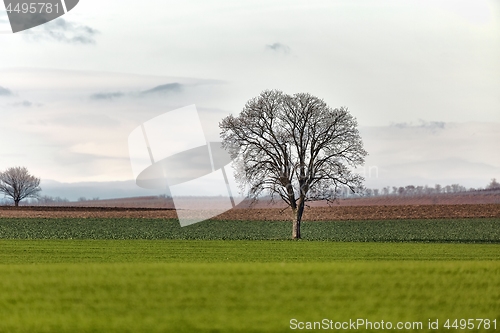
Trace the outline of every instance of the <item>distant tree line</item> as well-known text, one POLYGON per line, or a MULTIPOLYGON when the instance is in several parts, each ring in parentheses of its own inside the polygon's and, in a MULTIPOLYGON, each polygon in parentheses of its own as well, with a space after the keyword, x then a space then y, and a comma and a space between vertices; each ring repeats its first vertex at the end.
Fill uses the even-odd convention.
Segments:
MULTIPOLYGON (((459 184, 454 184, 443 186, 437 183, 434 187, 426 186, 418 186, 410 185, 397 187, 393 186, 392 187, 388 186, 381 189, 372 189, 368 188, 364 189, 363 194, 365 196, 415 196, 426 196, 444 194, 451 194, 477 192, 487 190, 500 190, 500 185, 495 178, 484 188, 467 188, 459 184)), ((341 197, 350 197, 348 190, 344 193, 339 193, 341 197)))
MULTIPOLYGON (((33 206, 38 205, 42 206, 49 205, 56 205, 59 203, 66 203, 71 201, 66 198, 60 197, 58 196, 54 197, 46 195, 41 195, 36 198, 30 198, 26 199, 19 203, 19 206, 33 206)), ((6 198, 0 198, 0 205, 12 205, 13 201, 11 198, 4 197, 6 198)))
POLYGON ((79 197, 77 201, 80 202, 93 201, 97 201, 101 199, 98 197, 94 197, 91 199, 87 198, 82 196, 83 197, 79 197))
POLYGON ((44 195, 45 196, 40 196, 37 201, 38 204, 41 205, 47 205, 61 203, 65 203, 70 201, 66 198, 58 197, 60 196, 55 197, 44 195))

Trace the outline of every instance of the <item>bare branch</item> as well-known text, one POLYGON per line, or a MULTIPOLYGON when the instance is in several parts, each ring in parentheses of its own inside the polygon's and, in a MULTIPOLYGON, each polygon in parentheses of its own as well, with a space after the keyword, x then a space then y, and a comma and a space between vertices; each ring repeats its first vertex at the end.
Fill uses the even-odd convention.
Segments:
POLYGON ((362 188, 363 177, 355 174, 349 169, 363 164, 367 153, 363 148, 363 144, 357 128, 357 123, 346 107, 332 109, 322 100, 309 94, 300 93, 292 96, 275 90, 261 92, 259 96, 248 101, 239 115, 226 117, 220 124, 223 147, 227 149, 234 160, 242 166, 243 171, 237 175, 239 180, 249 185, 250 195, 256 198, 264 193, 278 196, 297 213, 297 221, 300 221, 305 202, 315 200, 334 201, 339 186, 345 186, 354 192, 362 188))
POLYGON ((12 167, 0 173, 0 192, 4 193, 7 196, 12 198, 17 207, 20 201, 26 198, 37 198, 38 194, 41 190, 40 186, 40 179, 29 174, 27 168, 23 167, 12 167))

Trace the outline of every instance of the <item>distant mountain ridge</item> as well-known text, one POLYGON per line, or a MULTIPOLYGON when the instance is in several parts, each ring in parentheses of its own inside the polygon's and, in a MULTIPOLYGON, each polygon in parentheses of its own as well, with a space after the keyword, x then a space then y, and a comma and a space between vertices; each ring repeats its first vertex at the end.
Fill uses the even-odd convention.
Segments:
POLYGON ((168 195, 169 193, 166 188, 165 191, 157 190, 149 190, 141 188, 135 184, 135 180, 104 182, 87 182, 65 183, 52 180, 42 180, 40 185, 42 189, 40 195, 43 196, 57 197, 71 201, 77 201, 84 198, 87 200, 97 199, 110 199, 149 196, 168 195))

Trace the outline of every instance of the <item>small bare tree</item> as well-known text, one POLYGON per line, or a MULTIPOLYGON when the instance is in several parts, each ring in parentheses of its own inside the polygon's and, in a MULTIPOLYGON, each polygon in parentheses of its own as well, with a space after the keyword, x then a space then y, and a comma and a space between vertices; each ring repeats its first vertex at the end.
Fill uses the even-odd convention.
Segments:
POLYGON ((296 94, 292 96, 275 90, 262 92, 259 96, 248 101, 240 114, 236 117, 231 115, 223 119, 220 124, 223 146, 241 168, 236 177, 249 187, 250 196, 256 198, 263 193, 268 193, 273 197, 278 196, 292 208, 295 216, 293 226, 292 239, 301 238, 300 231, 301 221, 306 201, 335 199, 339 187, 347 186, 351 191, 356 192, 362 188, 363 177, 352 172, 349 167, 355 167, 364 163, 364 158, 367 154, 363 147, 361 138, 357 129, 357 122, 344 107, 333 109, 327 106, 323 100, 305 93, 296 94))
POLYGON ((500 189, 500 183, 497 182, 496 178, 493 178, 490 183, 486 188, 487 189, 500 189))
POLYGON ((20 201, 26 198, 37 198, 38 194, 42 189, 39 187, 40 179, 31 175, 25 167, 12 167, 0 173, 0 192, 3 192, 7 196, 13 199, 15 206, 18 206, 20 201))

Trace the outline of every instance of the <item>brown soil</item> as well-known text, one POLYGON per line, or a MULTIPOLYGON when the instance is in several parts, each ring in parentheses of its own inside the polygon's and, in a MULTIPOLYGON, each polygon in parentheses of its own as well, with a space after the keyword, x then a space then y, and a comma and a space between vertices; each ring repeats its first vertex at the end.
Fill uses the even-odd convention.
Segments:
MULTIPOLYGON (((495 217, 500 218, 500 204, 483 204, 479 205, 408 205, 386 206, 347 206, 317 207, 307 208, 304 213, 303 221, 352 220, 374 220, 397 219, 425 219, 448 218, 472 218, 495 217)), ((291 210, 286 210, 273 208, 271 209, 238 209, 232 210, 218 216, 217 219, 232 220, 246 220, 250 219, 259 220, 275 220, 292 219, 291 210)))
POLYGON ((129 208, 113 207, 67 207, 37 206, 31 206, 9 207, 4 206, 0 208, 0 217, 31 218, 177 218, 175 210, 170 209, 129 208))
MULTIPOLYGON (((331 207, 310 207, 306 208, 303 219, 305 221, 350 220, 410 219, 460 218, 478 218, 491 217, 500 218, 500 204, 459 204, 455 205, 389 205, 349 206, 335 205, 331 207)), ((32 218, 36 217, 43 218, 167 218, 176 218, 176 210, 168 209, 89 207, 0 207, 0 217, 32 218)), ((292 219, 291 210, 278 208, 236 208, 219 215, 214 219, 223 220, 264 220, 275 221, 292 219)))

